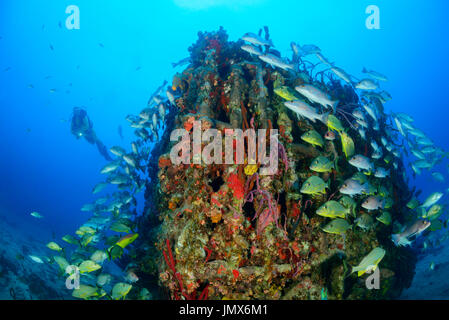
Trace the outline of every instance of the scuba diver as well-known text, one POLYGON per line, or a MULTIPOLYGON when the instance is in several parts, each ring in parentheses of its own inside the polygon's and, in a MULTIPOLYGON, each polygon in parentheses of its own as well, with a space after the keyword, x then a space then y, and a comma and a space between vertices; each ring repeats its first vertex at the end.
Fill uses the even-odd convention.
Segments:
POLYGON ((75 107, 72 114, 71 121, 71 131, 74 136, 78 139, 83 137, 91 144, 96 144, 98 149, 100 153, 106 160, 110 161, 114 160, 110 156, 105 146, 97 137, 93 129, 93 124, 89 118, 86 111, 80 108, 75 107))

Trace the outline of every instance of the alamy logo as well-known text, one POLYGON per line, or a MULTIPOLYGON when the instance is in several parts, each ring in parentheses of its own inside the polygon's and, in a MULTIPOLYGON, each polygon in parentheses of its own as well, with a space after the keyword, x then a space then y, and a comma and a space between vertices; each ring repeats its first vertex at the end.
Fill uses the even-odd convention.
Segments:
POLYGON ((369 15, 366 20, 366 28, 371 30, 372 29, 380 30, 380 11, 378 6, 374 5, 370 5, 367 7, 365 12, 369 15))
POLYGON ((79 30, 80 28, 80 11, 78 6, 74 5, 69 5, 66 9, 66 14, 70 14, 69 15, 66 20, 66 27, 69 31, 74 29, 79 30))
POLYGON ((70 290, 77 289, 81 288, 80 287, 80 274, 78 266, 70 265, 66 267, 66 273, 69 274, 69 277, 67 277, 66 282, 66 288, 70 290))
POLYGON ((173 130, 170 137, 170 141, 175 142, 181 138, 180 142, 173 146, 170 152, 170 157, 171 161, 174 165, 185 164, 238 164, 261 165, 259 175, 273 175, 277 173, 278 167, 279 144, 277 136, 279 131, 275 129, 270 130, 270 151, 269 156, 266 155, 267 147, 267 129, 258 129, 256 134, 256 129, 248 129, 244 131, 240 129, 224 129, 224 160, 223 157, 223 141, 222 132, 216 129, 208 129, 202 132, 201 121, 193 121, 193 132, 191 133, 185 129, 177 129, 173 130), (245 151, 245 136, 247 139, 247 162, 244 161, 245 151), (207 144, 202 151, 202 142, 210 142, 207 144))
POLYGON ((373 273, 373 274, 367 277, 365 281, 366 288, 370 290, 375 289, 377 290, 380 289, 380 272, 379 268, 376 268, 373 273))

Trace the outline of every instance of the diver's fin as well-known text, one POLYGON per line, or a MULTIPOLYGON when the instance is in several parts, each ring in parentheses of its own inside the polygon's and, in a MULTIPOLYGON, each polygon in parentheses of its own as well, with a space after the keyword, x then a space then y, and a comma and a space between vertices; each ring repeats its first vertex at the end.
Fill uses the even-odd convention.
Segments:
POLYGON ((113 161, 113 160, 109 154, 106 147, 105 146, 100 140, 96 139, 96 142, 97 148, 102 156, 107 160, 109 161, 113 161))

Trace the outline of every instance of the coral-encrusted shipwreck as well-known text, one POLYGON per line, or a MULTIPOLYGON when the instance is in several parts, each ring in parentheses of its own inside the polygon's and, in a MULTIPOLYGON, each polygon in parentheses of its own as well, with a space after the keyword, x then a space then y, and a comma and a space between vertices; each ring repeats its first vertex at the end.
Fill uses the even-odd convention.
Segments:
MULTIPOLYGON (((148 184, 146 214, 139 223, 143 240, 136 254, 143 271, 157 275, 161 286, 167 289, 165 297, 175 299, 321 299, 326 291, 328 299, 380 299, 397 297, 404 288, 409 287, 414 274, 415 258, 409 249, 394 246, 390 239, 392 227, 380 223, 367 232, 354 226, 344 236, 325 233, 321 228, 329 219, 315 214, 316 209, 331 197, 338 197, 338 186, 355 171, 343 158, 340 140, 328 141, 322 150, 301 143, 300 135, 311 128, 306 120, 298 120, 295 115, 285 107, 282 98, 273 93, 273 88, 283 85, 293 87, 305 82, 320 86, 305 70, 294 77, 286 71, 272 69, 240 49, 242 42, 229 42, 224 29, 217 32, 199 34, 199 40, 189 49, 192 63, 186 70, 175 75, 171 86, 181 94, 170 114, 166 132, 152 154, 157 166, 148 169, 154 181, 148 184), (278 129, 280 151, 278 171, 275 175, 259 176, 257 170, 245 170, 246 165, 205 164, 175 165, 170 162, 170 149, 176 142, 169 142, 170 133, 173 129, 182 128, 191 131, 193 120, 202 120, 202 131, 209 128, 278 129), (310 197, 299 192, 302 182, 315 173, 309 170, 310 161, 316 156, 338 154, 342 160, 338 162, 339 170, 320 176, 331 184, 326 195, 310 197), (358 264, 376 246, 382 246, 387 252, 380 266, 380 289, 368 290, 364 281, 369 274, 359 277, 355 274, 349 275, 350 267, 358 264), (155 264, 147 249, 156 243, 158 259, 155 264)), ((391 178, 383 182, 395 199, 391 211, 399 222, 407 221, 402 211, 411 194, 399 171, 392 171, 391 178)), ((349 106, 358 104, 357 96, 350 86, 343 86, 337 81, 331 80, 326 85, 331 94, 338 97, 340 104, 349 106)), ((365 142, 354 134, 356 153, 366 154, 365 142)), ((328 129, 322 124, 314 124, 314 128, 323 135, 328 129)))

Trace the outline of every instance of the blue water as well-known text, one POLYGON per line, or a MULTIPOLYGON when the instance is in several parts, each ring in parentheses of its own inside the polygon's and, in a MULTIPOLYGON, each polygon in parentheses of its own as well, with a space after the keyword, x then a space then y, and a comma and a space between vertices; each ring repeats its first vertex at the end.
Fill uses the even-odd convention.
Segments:
MULTIPOLYGON (((406 112, 415 118, 415 125, 424 131, 440 147, 449 150, 448 129, 449 110, 447 101, 449 65, 449 46, 445 15, 449 9, 449 2, 443 0, 427 1, 332 1, 208 0, 118 1, 114 0, 34 1, 1 0, 0 5, 0 137, 1 145, 0 168, 0 214, 19 224, 24 233, 31 233, 44 239, 53 232, 60 236, 75 231, 87 218, 80 210, 81 206, 96 199, 91 192, 93 186, 103 178, 99 171, 106 163, 94 146, 81 139, 77 140, 71 133, 69 120, 73 107, 78 106, 87 110, 97 135, 106 146, 119 145, 128 146, 133 138, 133 130, 124 119, 127 114, 137 114, 144 108, 151 93, 166 79, 170 81, 175 72, 170 64, 188 56, 187 48, 197 39, 197 31, 212 31, 224 26, 231 40, 236 40, 247 32, 256 32, 267 24, 276 49, 291 57, 290 42, 317 44, 328 59, 359 78, 363 67, 376 70, 388 76, 390 81, 382 85, 394 98, 384 106, 387 110, 406 112), (374 3, 380 8, 381 30, 368 30, 365 26, 365 8, 374 3), (81 30, 65 29, 66 7, 72 4, 80 6, 81 30), (45 220, 37 220, 29 215, 34 210, 45 216, 45 220), (118 125, 123 128, 124 140, 118 135, 118 125)), ((423 195, 449 188, 448 184, 434 182, 425 172, 410 183, 423 190, 423 195)), ((448 167, 446 162, 435 168, 448 178, 448 167)))

